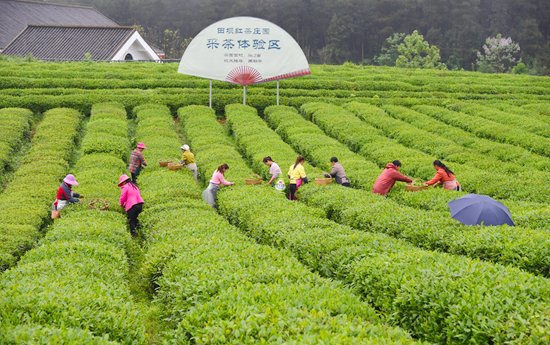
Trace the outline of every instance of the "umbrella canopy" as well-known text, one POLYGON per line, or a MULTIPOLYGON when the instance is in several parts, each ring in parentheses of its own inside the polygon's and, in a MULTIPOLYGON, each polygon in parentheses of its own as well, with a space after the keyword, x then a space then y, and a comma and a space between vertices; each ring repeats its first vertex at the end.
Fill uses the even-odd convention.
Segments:
POLYGON ((469 194, 456 200, 449 202, 448 204, 450 208, 452 218, 457 220, 466 225, 478 225, 482 223, 487 226, 496 226, 506 224, 511 226, 515 226, 510 211, 501 203, 488 196, 473 194, 469 194))

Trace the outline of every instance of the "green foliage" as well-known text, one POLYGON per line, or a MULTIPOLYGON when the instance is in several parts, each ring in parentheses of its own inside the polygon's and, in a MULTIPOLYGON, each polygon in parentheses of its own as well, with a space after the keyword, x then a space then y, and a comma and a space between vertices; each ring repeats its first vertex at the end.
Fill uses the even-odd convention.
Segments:
POLYGON ((407 68, 440 69, 445 71, 446 65, 439 62, 441 58, 439 54, 440 50, 435 46, 430 47, 429 43, 425 41, 422 35, 419 35, 417 29, 411 34, 404 38, 404 43, 399 44, 398 51, 400 54, 395 63, 396 67, 407 68))
MULTIPOLYGON (((174 329, 165 333, 165 341, 180 344, 192 339, 198 342, 217 343, 257 343, 263 341, 278 343, 284 341, 292 343, 303 342, 336 341, 353 342, 366 338, 374 342, 400 341, 405 344, 414 342, 399 329, 380 325, 376 313, 339 283, 327 281, 310 272, 287 252, 255 243, 229 224, 205 203, 196 200, 200 192, 189 175, 176 173, 172 178, 180 180, 179 191, 194 192, 176 201, 168 197, 156 199, 153 207, 145 209, 143 217, 148 229, 149 249, 142 272, 156 293, 155 302, 162 306, 164 317, 174 329), (236 314, 239 322, 233 321, 236 314)), ((226 155, 230 170, 244 163, 225 135, 212 110, 205 107, 191 106, 177 111, 190 140, 199 167, 211 165, 210 158, 214 150, 226 155)), ((164 188, 166 179, 158 179, 158 174, 166 170, 151 172, 145 171, 141 179, 144 198, 148 199, 164 188)), ((167 155, 167 151, 151 147, 152 155, 167 155)), ((262 187, 244 186, 228 188, 258 189, 262 187)), ((143 111, 137 113, 138 120, 143 111)))
POLYGON ((13 327, 3 327, 0 333, 0 340, 3 344, 12 345, 34 344, 39 345, 61 344, 66 345, 75 345, 79 344, 86 345, 115 345, 120 343, 110 341, 106 338, 98 337, 94 336, 91 332, 79 328, 55 327, 47 327, 31 325, 20 325, 13 327))
POLYGON ((50 216, 50 206, 55 199, 55 195, 60 182, 68 172, 68 162, 75 147, 75 143, 80 129, 81 115, 78 111, 62 108, 48 111, 39 125, 31 142, 31 148, 24 157, 22 166, 15 172, 13 178, 3 193, 0 202, 0 269, 5 269, 12 266, 24 252, 33 247, 40 234, 39 229, 50 216))
POLYGON ((29 139, 32 120, 32 112, 26 109, 12 108, 0 109, 0 176, 11 162, 13 155, 19 148, 23 142, 29 139))
POLYGON ((405 33, 394 33, 393 36, 389 36, 386 40, 385 46, 382 47, 381 50, 383 53, 373 59, 378 65, 385 66, 395 66, 397 60, 399 56, 399 49, 398 51, 399 46, 402 42, 406 35, 405 33))
POLYGON ((355 287, 356 291, 386 315, 392 324, 401 325, 420 338, 439 343, 452 341, 463 345, 475 341, 482 343, 509 341, 519 343, 535 342, 548 338, 548 318, 539 316, 546 315, 548 308, 541 294, 548 290, 548 281, 517 269, 445 254, 420 250, 385 235, 358 231, 329 221, 311 207, 278 198, 274 190, 235 188, 227 191, 220 196, 220 210, 225 217, 262 243, 268 243, 286 248, 308 266, 326 276, 341 279, 355 287), (270 213, 262 212, 269 207, 270 213))
POLYGON ((523 63, 521 62, 514 66, 513 71, 514 74, 527 74, 529 70, 527 66, 523 63))
POLYGON ((220 165, 224 163, 228 164, 230 168, 225 174, 226 180, 241 185, 245 185, 245 180, 252 172, 248 166, 244 163, 234 145, 224 132, 221 126, 217 121, 213 110, 203 106, 189 106, 178 110, 178 116, 182 123, 185 134, 190 143, 191 150, 195 155, 201 180, 209 181, 213 173, 220 165))
MULTIPOLYGON (((254 171, 259 174, 267 180, 271 179, 269 172, 269 167, 263 163, 263 157, 270 156, 279 165, 283 174, 280 178, 284 181, 286 186, 290 185, 286 174, 291 165, 295 165, 298 154, 288 144, 284 143, 278 135, 266 125, 266 124, 257 114, 256 110, 250 107, 235 104, 226 107, 226 115, 229 126, 240 150, 248 160, 254 171)), ((313 177, 321 172, 306 162, 304 166, 305 171, 313 183, 313 177)))

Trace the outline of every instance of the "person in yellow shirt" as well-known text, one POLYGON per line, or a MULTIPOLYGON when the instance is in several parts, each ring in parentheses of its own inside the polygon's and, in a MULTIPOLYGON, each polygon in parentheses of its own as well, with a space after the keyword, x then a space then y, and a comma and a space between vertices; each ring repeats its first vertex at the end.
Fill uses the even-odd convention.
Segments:
POLYGON ((303 183, 307 183, 309 182, 307 178, 303 164, 305 160, 304 156, 298 156, 295 164, 291 165, 288 172, 288 176, 290 180, 289 193, 289 200, 297 200, 295 194, 297 190, 301 185, 303 183))
POLYGON ((195 161, 194 154, 190 152, 189 147, 188 145, 182 145, 181 149, 183 153, 182 158, 179 163, 185 164, 185 165, 189 170, 193 172, 193 175, 196 185, 198 185, 198 176, 197 167, 195 161))

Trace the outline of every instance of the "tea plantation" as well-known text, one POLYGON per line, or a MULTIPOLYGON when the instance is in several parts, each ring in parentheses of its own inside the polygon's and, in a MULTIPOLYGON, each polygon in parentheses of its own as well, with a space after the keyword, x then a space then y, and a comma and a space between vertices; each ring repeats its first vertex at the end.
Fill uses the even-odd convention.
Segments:
POLYGON ((280 105, 276 105, 276 83, 247 86, 247 105, 242 105, 242 87, 214 81, 213 107, 209 109, 209 81, 177 74, 177 64, 137 63, 80 63, 0 62, 0 255, 0 344, 546 344, 550 343, 550 81, 548 77, 357 66, 311 66, 312 75, 280 81, 280 105), (269 169, 261 160, 269 154, 285 173, 299 154, 306 157, 305 169, 310 180, 331 169, 330 158, 337 155, 351 181, 351 188, 311 183, 299 188, 297 203, 269 185, 247 185, 244 180, 254 173, 268 181, 269 169), (431 163, 438 158, 453 170, 465 192, 434 188, 409 194, 399 182, 385 198, 370 192, 384 165, 397 159, 403 163, 401 173, 426 182, 435 174, 431 163), (466 226, 452 219, 447 203, 469 193, 489 195, 509 207, 516 226, 466 226), (129 154, 138 142, 146 143, 145 159, 149 163, 138 178, 144 204, 139 235, 132 239, 119 198, 118 176, 128 172, 129 154), (80 184, 74 190, 87 196, 82 202, 67 207, 57 221, 50 220, 50 208, 61 180, 71 172, 80 184), (201 195, 215 169, 224 162, 230 166, 225 178, 237 184, 219 190, 217 210, 207 206, 201 195), (173 171, 159 165, 157 161, 181 157, 180 145, 188 143, 198 164, 200 187, 187 169, 173 171), (109 205, 107 210, 88 209, 91 198, 103 198, 109 205))

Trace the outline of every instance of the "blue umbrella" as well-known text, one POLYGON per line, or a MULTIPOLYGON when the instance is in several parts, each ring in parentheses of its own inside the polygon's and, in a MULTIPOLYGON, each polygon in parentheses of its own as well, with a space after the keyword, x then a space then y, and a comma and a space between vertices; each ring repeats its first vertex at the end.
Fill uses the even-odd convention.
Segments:
POLYGON ((510 211, 501 203, 488 196, 473 194, 469 194, 456 200, 449 202, 448 204, 450 208, 452 218, 457 220, 466 225, 478 225, 482 223, 487 226, 496 226, 506 224, 511 226, 515 226, 510 211))

